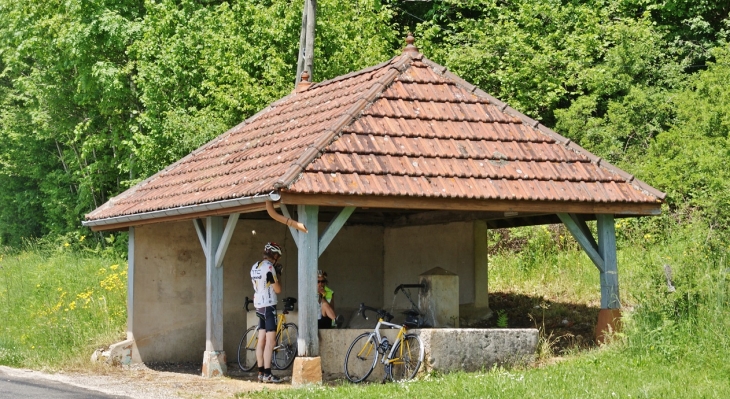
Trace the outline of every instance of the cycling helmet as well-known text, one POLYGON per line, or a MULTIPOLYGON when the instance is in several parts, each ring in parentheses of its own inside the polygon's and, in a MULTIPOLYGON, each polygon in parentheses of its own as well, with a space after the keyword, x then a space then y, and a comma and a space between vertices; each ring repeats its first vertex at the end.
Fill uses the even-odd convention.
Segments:
POLYGON ((282 251, 280 246, 276 243, 274 242, 267 242, 264 248, 264 252, 268 254, 277 254, 280 256, 282 255, 282 251))
POLYGON ((326 272, 322 270, 319 270, 317 271, 318 277, 322 277, 327 278, 327 274, 326 272))

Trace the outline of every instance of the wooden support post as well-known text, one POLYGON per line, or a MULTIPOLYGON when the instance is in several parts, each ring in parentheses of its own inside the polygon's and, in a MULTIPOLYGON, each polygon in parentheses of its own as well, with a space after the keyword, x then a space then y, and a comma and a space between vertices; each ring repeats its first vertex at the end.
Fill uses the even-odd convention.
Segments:
POLYGON ((616 246, 615 228, 613 215, 599 214, 597 217, 598 251, 603 261, 604 268, 600 274, 601 294, 601 309, 620 309, 619 292, 616 246))
POLYGON ((305 54, 306 38, 307 16, 309 5, 308 6, 309 0, 304 0, 303 10, 302 15, 302 22, 300 36, 299 52, 297 66, 297 71, 296 76, 295 87, 301 80, 301 75, 304 70, 304 58, 305 54))
POLYGON ((135 228, 130 226, 128 234, 128 251, 127 292, 127 339, 134 339, 133 335, 134 329, 134 285, 135 263, 135 228))
POLYGON ((313 58, 315 34, 316 18, 316 0, 307 0, 307 10, 306 33, 306 41, 304 69, 309 72, 310 78, 309 82, 314 82, 313 58))
POLYGON ((298 282, 299 304, 299 323, 298 356, 311 357, 319 356, 319 345, 317 319, 318 321, 317 290, 316 284, 317 276, 319 251, 318 214, 318 206, 304 205, 298 205, 298 220, 308 228, 308 234, 299 234, 298 258, 298 282))
POLYGON ((298 281, 299 303, 299 323, 298 354, 294 361, 292 368, 292 386, 300 386, 308 384, 318 384, 322 382, 321 358, 319 356, 318 321, 319 309, 317 305, 317 287, 316 287, 319 251, 318 213, 319 207, 315 205, 298 205, 298 221, 308 227, 308 234, 300 233, 298 243, 298 281))
POLYGON ((227 372, 225 356, 223 349, 223 314, 222 310, 223 294, 223 267, 216 267, 215 253, 216 255, 223 233, 223 218, 219 216, 206 217, 205 240, 206 266, 206 345, 203 363, 202 377, 224 376, 227 372))
POLYGON ((605 341, 605 332, 610 331, 618 331, 620 327, 620 308, 616 244, 614 218, 613 214, 596 214, 598 242, 596 242, 586 224, 574 214, 559 213, 558 216, 578 242, 599 270, 600 276, 601 298, 601 307, 595 331, 595 337, 597 342, 601 343, 605 341))

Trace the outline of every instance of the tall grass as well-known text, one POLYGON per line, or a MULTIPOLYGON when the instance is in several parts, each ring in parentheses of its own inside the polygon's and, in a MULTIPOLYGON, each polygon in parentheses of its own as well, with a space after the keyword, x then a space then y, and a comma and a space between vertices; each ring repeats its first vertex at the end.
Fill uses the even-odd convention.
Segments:
POLYGON ((6 249, 0 250, 0 319, 3 327, 0 331, 0 364, 17 367, 46 368, 53 369, 78 365, 87 361, 95 346, 112 343, 122 338, 126 319, 126 261, 113 254, 95 251, 71 250, 72 243, 65 242, 58 247, 28 243, 23 250, 17 251, 6 249))

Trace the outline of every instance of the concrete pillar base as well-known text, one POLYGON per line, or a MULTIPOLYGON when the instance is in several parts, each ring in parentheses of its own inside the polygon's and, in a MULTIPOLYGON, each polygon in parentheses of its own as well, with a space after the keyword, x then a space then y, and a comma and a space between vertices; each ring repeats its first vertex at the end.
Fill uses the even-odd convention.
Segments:
POLYGON ((296 357, 294 360, 292 372, 292 386, 299 386, 309 384, 322 384, 322 376, 321 357, 296 357))
POLYGON ((598 317, 598 321, 595 330, 595 339, 598 344, 602 344, 605 343, 607 336, 614 332, 617 332, 621 330, 621 309, 600 309, 598 317))
POLYGON ((219 377, 225 376, 227 373, 227 362, 225 351, 205 351, 204 355, 202 371, 202 376, 206 378, 219 377))

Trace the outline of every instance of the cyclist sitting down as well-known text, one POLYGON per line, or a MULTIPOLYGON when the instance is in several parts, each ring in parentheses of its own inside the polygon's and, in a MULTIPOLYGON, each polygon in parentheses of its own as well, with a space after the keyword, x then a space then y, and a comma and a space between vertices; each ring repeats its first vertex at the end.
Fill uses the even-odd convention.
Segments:
POLYGON ((318 269, 317 283, 318 295, 318 304, 320 308, 318 323, 319 329, 329 329, 335 327, 340 328, 344 319, 342 315, 336 315, 334 305, 334 291, 327 286, 327 272, 318 269))

